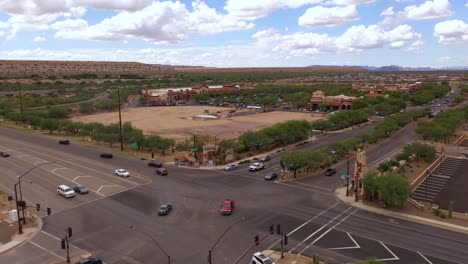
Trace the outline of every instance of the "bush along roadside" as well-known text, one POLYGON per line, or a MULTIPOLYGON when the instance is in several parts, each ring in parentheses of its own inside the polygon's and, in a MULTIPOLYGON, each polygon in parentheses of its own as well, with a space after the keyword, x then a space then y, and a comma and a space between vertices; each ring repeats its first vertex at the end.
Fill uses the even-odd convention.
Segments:
POLYGON ((468 118, 468 105, 467 107, 455 109, 440 113, 431 121, 420 121, 416 130, 416 132, 422 136, 424 140, 428 139, 438 141, 447 141, 450 137, 460 125, 462 122, 466 122, 468 118))

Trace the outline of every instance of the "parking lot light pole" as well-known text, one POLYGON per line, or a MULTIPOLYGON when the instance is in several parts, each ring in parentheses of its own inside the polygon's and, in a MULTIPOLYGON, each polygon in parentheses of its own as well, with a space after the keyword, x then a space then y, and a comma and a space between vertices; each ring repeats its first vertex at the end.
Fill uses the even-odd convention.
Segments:
POLYGON ((244 217, 231 224, 221 235, 210 249, 209 248, 208 255, 208 264, 212 264, 212 253, 213 249, 217 246, 219 242, 228 231, 235 225, 241 222, 247 218, 244 217))
MULTIPOLYGON (((167 258, 168 260, 168 264, 172 263, 171 262, 170 256, 164 250, 157 242, 153 237, 144 232, 138 230, 138 232, 144 235, 150 239, 164 254, 167 258)), ((136 227, 131 225, 128 227, 132 230, 136 230, 136 227)))
MULTIPOLYGON (((18 234, 23 234, 23 232, 20 215, 20 210, 18 202, 17 187, 16 188, 17 184, 19 187, 20 197, 20 201, 23 202, 22 196, 21 181, 22 181, 24 176, 25 176, 30 172, 36 168, 45 165, 55 163, 55 161, 51 162, 49 162, 41 164, 38 165, 33 167, 18 177, 18 181, 14 184, 15 197, 17 206, 18 228, 18 234)), ((24 215, 24 208, 20 209, 23 211, 23 224, 26 224, 26 221, 24 215)))

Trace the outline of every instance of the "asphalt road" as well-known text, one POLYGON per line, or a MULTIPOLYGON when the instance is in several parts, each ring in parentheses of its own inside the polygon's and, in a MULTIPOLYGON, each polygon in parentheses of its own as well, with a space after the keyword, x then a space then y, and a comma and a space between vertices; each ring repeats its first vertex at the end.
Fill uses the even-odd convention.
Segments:
MULTIPOLYGON (((338 201, 332 190, 344 183, 339 176, 329 177, 318 175, 292 183, 278 183, 263 181, 263 175, 278 168, 278 157, 274 155, 266 170, 255 173, 247 172, 244 167, 234 171, 222 171, 169 168, 169 176, 159 176, 143 161, 118 155, 110 160, 98 159, 99 151, 72 144, 68 146, 59 145, 56 140, 34 135, 0 126, 0 148, 5 148, 12 153, 12 157, 0 160, 0 167, 5 173, 0 179, 1 188, 11 191, 15 178, 33 166, 45 161, 57 162, 37 169, 26 177, 34 183, 23 182, 23 195, 30 205, 40 201, 53 208, 54 214, 43 217, 43 229, 33 240, 0 257, 0 263, 48 263, 63 259, 65 253, 60 248, 59 240, 63 235, 67 226, 74 229, 71 252, 74 257, 86 251, 102 257, 106 263, 166 263, 167 259, 154 243, 153 238, 170 255, 172 263, 206 263, 208 250, 226 229, 235 223, 212 252, 213 263, 234 263, 245 252, 239 263, 248 263, 253 252, 269 248, 279 249, 278 235, 269 235, 269 225, 281 224, 284 232, 291 236, 285 250, 310 256, 316 251, 331 263, 355 263, 371 256, 393 263, 468 263, 468 235, 374 214, 356 209, 338 201), (73 184, 78 176, 86 176, 91 179, 96 191, 86 196, 65 199, 54 194, 57 184, 64 182, 73 184), (227 198, 235 200, 236 206, 232 216, 221 216, 218 209, 222 201, 227 198), (115 168, 127 168, 134 176, 125 181, 111 174, 115 168), (167 216, 157 216, 157 208, 163 203, 172 203, 175 209, 167 216), (100 194, 99 188, 106 185, 100 181, 108 181, 120 187, 124 190, 100 194), (255 235, 264 238, 259 245, 250 249, 255 235), (76 170, 84 175, 75 175, 76 170)), ((393 155, 407 143, 416 139, 413 123, 388 142, 368 151, 369 165, 375 165, 393 155)), ((371 128, 372 124, 349 133, 322 135, 318 142, 300 146, 307 149, 318 149, 326 141, 331 142, 344 140, 352 133, 358 133, 371 128)), ((345 164, 336 167, 343 172, 345 164)))

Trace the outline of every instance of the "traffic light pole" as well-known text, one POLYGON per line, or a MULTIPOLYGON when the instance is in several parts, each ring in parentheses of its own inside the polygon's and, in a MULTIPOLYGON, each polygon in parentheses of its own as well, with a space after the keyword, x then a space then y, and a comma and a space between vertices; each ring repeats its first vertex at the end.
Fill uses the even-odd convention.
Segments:
POLYGON ((66 237, 65 235, 66 247, 67 259, 67 263, 71 263, 69 253, 69 243, 68 232, 66 229, 66 237))
POLYGON ((23 234, 22 222, 21 222, 20 218, 20 214, 18 202, 17 187, 16 189, 17 184, 14 184, 14 188, 15 196, 16 205, 18 221, 18 234, 23 234))
POLYGON ((350 173, 349 172, 350 168, 349 164, 350 166, 349 162, 350 164, 350 160, 348 157, 347 164, 347 170, 346 185, 346 196, 349 196, 349 178, 350 173))
MULTIPOLYGON (((256 246, 258 245, 255 243, 245 251, 244 252, 236 261, 234 264, 240 263, 239 262, 250 250, 256 246)), ((269 234, 267 234, 263 236, 258 242, 259 243, 265 239, 267 237, 268 237, 269 234)))

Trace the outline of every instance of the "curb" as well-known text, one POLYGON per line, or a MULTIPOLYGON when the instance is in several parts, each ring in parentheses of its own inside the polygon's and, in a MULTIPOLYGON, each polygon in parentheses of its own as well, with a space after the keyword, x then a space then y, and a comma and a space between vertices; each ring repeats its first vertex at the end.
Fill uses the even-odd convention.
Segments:
POLYGON ((27 228, 23 230, 23 234, 21 235, 20 236, 17 232, 12 236, 12 240, 9 242, 0 246, 0 254, 1 254, 10 250, 27 242, 32 239, 41 231, 43 223, 41 218, 39 216, 37 220, 38 222, 38 226, 33 228, 27 228), (34 229, 34 230, 30 232, 27 230, 32 230, 30 229, 34 229))
POLYGON ((336 189, 335 192, 336 196, 344 203, 359 209, 378 214, 392 217, 413 222, 417 223, 431 226, 447 230, 461 233, 468 234, 468 227, 461 226, 453 224, 443 222, 418 216, 396 212, 382 209, 368 206, 360 202, 355 203, 351 196, 346 196, 342 194, 345 193, 346 187, 342 187, 344 188, 336 189))

